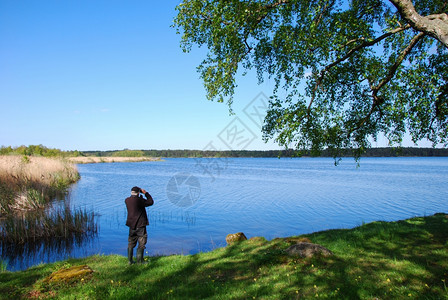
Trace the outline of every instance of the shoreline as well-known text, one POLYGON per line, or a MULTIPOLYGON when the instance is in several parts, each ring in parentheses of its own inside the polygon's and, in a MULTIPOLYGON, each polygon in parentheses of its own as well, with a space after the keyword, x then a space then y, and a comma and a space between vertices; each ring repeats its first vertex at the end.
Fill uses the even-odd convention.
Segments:
POLYGON ((97 157, 86 157, 81 156, 77 157, 67 157, 66 159, 70 162, 76 164, 81 164, 102 163, 107 163, 128 162, 135 162, 156 161, 162 161, 161 158, 155 157, 115 157, 111 156, 97 157))
POLYGON ((388 222, 382 221, 367 223, 355 228, 326 230, 287 238, 280 238, 269 241, 263 238, 253 238, 210 251, 191 255, 145 256, 147 264, 128 266, 126 257, 122 255, 95 255, 82 258, 72 258, 52 263, 41 264, 22 271, 0 271, 0 294, 21 298, 33 296, 56 298, 108 298, 133 299, 137 298, 184 299, 218 298, 223 299, 268 299, 293 298, 308 299, 318 297, 334 299, 395 299, 412 298, 445 299, 447 290, 446 286, 448 265, 445 258, 448 253, 446 247, 448 216, 445 212, 432 215, 388 222), (321 245, 333 252, 330 256, 318 255, 311 258, 287 255, 285 250, 303 240, 321 245), (60 281, 51 281, 54 275, 73 268, 84 268, 90 272, 60 281), (129 276, 138 271, 138 276, 129 276))

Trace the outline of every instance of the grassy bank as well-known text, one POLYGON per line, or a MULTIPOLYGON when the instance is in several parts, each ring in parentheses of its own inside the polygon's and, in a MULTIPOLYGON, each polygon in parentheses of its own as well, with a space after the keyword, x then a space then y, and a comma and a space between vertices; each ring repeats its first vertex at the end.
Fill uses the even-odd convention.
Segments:
POLYGON ((57 263, 40 265, 21 272, 0 272, 0 294, 4 299, 35 297, 66 299, 279 299, 312 299, 316 298, 339 299, 448 299, 447 281, 448 277, 448 217, 444 213, 428 217, 422 217, 396 222, 375 222, 349 230, 331 230, 302 236, 333 251, 335 256, 327 257, 299 258, 286 255, 284 250, 298 239, 294 238, 267 240, 256 238, 209 252, 186 256, 149 257, 149 264, 128 266, 124 256, 94 256, 82 259, 73 259, 57 263), (52 282, 47 279, 55 271, 78 265, 86 265, 93 270, 92 274, 81 276, 64 283, 52 282))

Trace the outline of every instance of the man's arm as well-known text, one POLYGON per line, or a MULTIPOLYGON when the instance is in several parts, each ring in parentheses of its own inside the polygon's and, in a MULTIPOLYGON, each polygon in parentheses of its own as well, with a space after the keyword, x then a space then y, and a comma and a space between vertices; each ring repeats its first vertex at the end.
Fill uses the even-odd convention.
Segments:
POLYGON ((141 193, 145 195, 146 199, 145 200, 145 207, 150 206, 152 206, 154 203, 154 201, 151 195, 146 190, 142 189, 141 188, 141 193))

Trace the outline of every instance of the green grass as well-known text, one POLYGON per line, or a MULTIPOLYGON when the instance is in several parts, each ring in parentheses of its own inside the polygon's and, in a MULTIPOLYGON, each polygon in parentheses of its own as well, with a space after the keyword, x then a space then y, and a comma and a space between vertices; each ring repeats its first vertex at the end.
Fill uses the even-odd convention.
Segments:
POLYGON ((148 258, 149 264, 128 266, 124 255, 93 256, 82 259, 72 259, 57 263, 40 265, 24 271, 0 273, 0 297, 7 299, 33 297, 67 299, 311 299, 319 298, 332 299, 448 299, 447 283, 448 279, 448 216, 443 213, 428 217, 422 217, 396 222, 374 222, 349 230, 331 230, 300 236, 331 249, 335 255, 331 257, 315 257, 306 259, 287 256, 284 251, 294 239, 276 239, 269 242, 261 238, 243 242, 205 253, 185 256, 177 255, 148 258), (95 272, 88 276, 64 283, 51 284, 44 280, 53 272, 72 266, 87 264, 95 272))

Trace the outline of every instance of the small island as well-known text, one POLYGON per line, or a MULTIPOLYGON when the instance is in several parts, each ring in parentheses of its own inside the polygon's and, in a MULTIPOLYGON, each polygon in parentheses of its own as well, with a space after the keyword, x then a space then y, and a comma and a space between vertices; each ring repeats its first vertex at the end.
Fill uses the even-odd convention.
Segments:
POLYGON ((103 157, 91 156, 80 156, 76 157, 68 157, 67 160, 73 163, 78 164, 99 163, 106 163, 127 162, 135 162, 154 161, 158 161, 162 160, 160 158, 150 157, 137 157, 107 156, 103 157))

